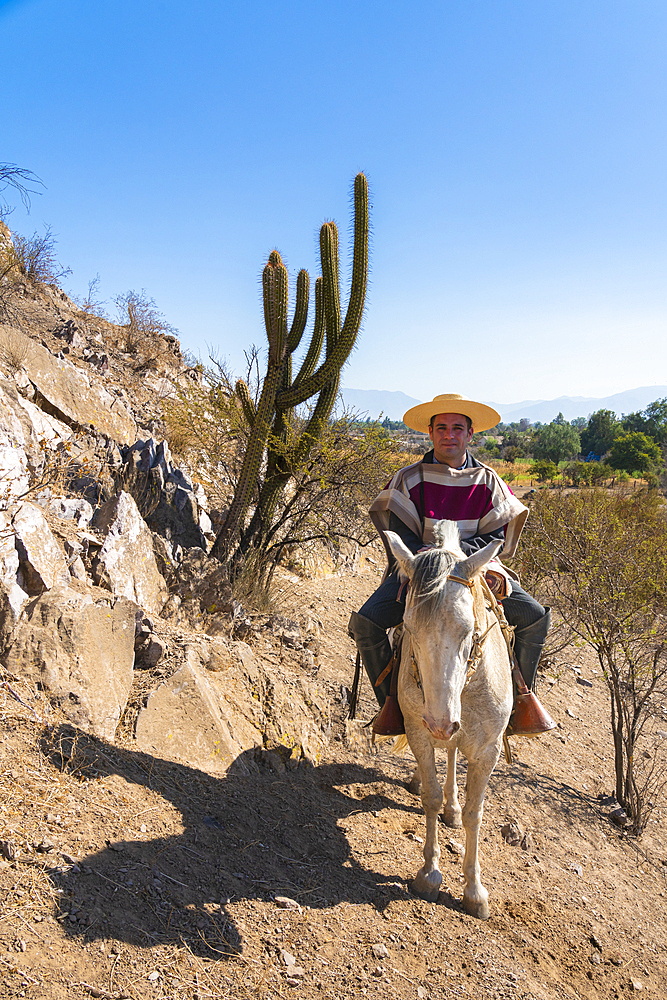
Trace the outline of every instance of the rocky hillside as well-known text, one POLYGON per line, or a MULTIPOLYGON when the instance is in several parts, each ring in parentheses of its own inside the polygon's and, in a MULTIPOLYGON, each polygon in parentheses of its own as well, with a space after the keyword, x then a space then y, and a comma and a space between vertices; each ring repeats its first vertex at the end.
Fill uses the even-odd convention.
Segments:
POLYGON ((145 343, 123 352, 123 329, 80 310, 56 287, 26 283, 14 292, 0 329, 0 634, 4 664, 11 678, 23 678, 36 690, 48 692, 49 704, 87 733, 112 741, 119 727, 135 739, 137 747, 221 772, 243 751, 272 742, 294 747, 294 753, 317 757, 328 720, 327 698, 293 671, 293 662, 312 661, 319 627, 307 616, 291 622, 274 615, 251 618, 232 600, 219 563, 210 564, 206 554, 214 538, 212 516, 203 486, 174 462, 163 434, 161 404, 183 380, 197 377, 183 360, 174 336, 153 335, 147 365, 145 343), (275 667, 259 662, 245 639, 260 630, 285 651, 275 667))
MULTIPOLYGON (((410 759, 371 745, 363 724, 345 723, 346 689, 353 669, 346 620, 377 584, 381 566, 367 558, 363 573, 353 558, 343 573, 300 577, 281 571, 272 613, 252 613, 232 600, 219 568, 206 559, 217 519, 195 470, 178 468, 164 440, 160 402, 192 375, 170 335, 128 352, 122 329, 78 309, 57 288, 22 285, 6 305, 0 332, 0 694, 0 998, 153 998, 389 997, 507 1000, 612 1000, 639 991, 658 998, 667 994, 667 927, 662 908, 667 885, 667 844, 661 807, 638 843, 612 823, 613 760, 605 689, 593 660, 575 646, 561 654, 542 678, 544 700, 559 726, 553 735, 520 744, 513 765, 500 761, 489 787, 481 841, 482 876, 491 893, 492 919, 477 922, 460 908, 462 832, 442 828, 444 887, 435 905, 412 897, 409 881, 419 867, 424 825, 420 803, 409 793, 410 759)), ((360 714, 371 717, 374 697, 364 686, 360 714)))

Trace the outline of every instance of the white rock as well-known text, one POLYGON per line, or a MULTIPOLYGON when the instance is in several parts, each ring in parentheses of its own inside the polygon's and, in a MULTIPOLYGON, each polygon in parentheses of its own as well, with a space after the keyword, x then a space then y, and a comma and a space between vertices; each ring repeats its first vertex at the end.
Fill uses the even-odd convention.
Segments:
POLYGON ((279 908, 294 910, 301 912, 301 907, 296 900, 285 896, 275 896, 274 901, 279 908))
POLYGON ((65 715, 78 726, 112 741, 120 716, 126 705, 133 677, 135 618, 136 606, 122 599, 95 601, 91 593, 82 594, 67 587, 59 586, 43 594, 28 605, 15 630, 6 660, 9 670, 47 689, 56 697, 65 715))
POLYGON ((94 514, 92 505, 83 498, 55 498, 50 501, 48 505, 48 510, 63 520, 74 520, 79 528, 87 528, 94 514))
POLYGON ((14 409, 9 397, 0 389, 0 499, 4 500, 15 499, 25 494, 29 486, 29 465, 25 447, 25 438, 22 424, 14 409))
POLYGON ((85 373, 70 363, 56 358, 36 340, 21 334, 13 328, 0 325, 0 350, 8 345, 16 345, 25 352, 24 371, 28 374, 30 382, 47 402, 52 412, 58 412, 68 424, 85 428, 91 425, 97 430, 122 443, 130 443, 136 440, 136 424, 129 412, 116 396, 112 395, 97 378, 85 373))
POLYGON ((371 949, 373 956, 377 959, 383 959, 388 958, 389 953, 386 947, 383 943, 377 943, 372 945, 371 949))
POLYGON ((94 527, 107 536, 94 562, 93 571, 96 582, 108 586, 116 596, 124 596, 134 601, 149 612, 159 613, 167 596, 166 584, 158 569, 153 550, 152 535, 141 515, 133 498, 123 490, 119 495, 101 506, 95 514, 94 527))
POLYGON ((29 502, 22 502, 12 516, 12 525, 15 535, 15 543, 21 564, 18 581, 28 593, 36 594, 60 584, 67 585, 70 581, 70 575, 64 555, 54 536, 40 508, 36 505, 29 502))

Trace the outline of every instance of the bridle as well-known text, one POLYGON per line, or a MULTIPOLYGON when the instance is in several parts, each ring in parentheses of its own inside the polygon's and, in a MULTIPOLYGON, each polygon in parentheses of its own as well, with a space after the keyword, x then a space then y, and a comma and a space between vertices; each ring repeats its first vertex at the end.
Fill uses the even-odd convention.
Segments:
MULTIPOLYGON (((480 577, 481 590, 484 596, 486 609, 494 612, 494 618, 490 625, 482 632, 480 626, 476 608, 473 600, 474 625, 471 649, 467 663, 466 678, 463 689, 467 687, 482 658, 484 643, 491 630, 496 624, 500 627, 507 644, 511 659, 514 642, 514 629, 506 620, 502 607, 497 600, 484 579, 480 577)), ((410 636, 410 654, 413 677, 425 700, 418 663, 414 651, 414 644, 409 629, 404 629, 410 636)), ((475 586, 475 582, 451 573, 446 579, 467 587, 473 593, 475 586)))

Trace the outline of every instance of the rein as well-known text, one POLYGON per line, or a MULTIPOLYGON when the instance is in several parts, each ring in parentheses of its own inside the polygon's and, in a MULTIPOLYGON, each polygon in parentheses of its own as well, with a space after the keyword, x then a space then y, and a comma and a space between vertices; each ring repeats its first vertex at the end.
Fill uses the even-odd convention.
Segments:
MULTIPOLYGON (((492 628, 497 624, 500 628, 507 645, 511 664, 514 644, 514 629, 506 620, 503 609, 484 579, 479 577, 482 593, 485 599, 486 610, 494 613, 494 619, 483 633, 480 628, 476 607, 473 604, 474 626, 471 651, 467 663, 467 671, 463 691, 467 687, 482 658, 484 643, 492 628)), ((414 652, 413 644, 411 639, 410 648, 410 654, 413 677, 417 686, 422 692, 422 699, 424 695, 419 668, 414 652)), ((454 574, 450 574, 447 579, 465 586, 473 593, 475 587, 475 582, 458 576, 454 574)))

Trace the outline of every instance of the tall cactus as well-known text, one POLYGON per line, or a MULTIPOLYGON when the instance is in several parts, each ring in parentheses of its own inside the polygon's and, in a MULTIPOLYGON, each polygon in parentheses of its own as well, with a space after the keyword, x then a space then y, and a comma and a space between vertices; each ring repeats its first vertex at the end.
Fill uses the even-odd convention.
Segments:
POLYGON ((245 551, 270 530, 273 514, 291 475, 300 468, 321 436, 335 403, 342 369, 353 349, 363 316, 368 270, 368 191, 366 177, 360 172, 354 182, 354 236, 351 292, 344 322, 341 317, 339 274, 338 231, 334 222, 325 223, 320 230, 320 252, 322 275, 316 280, 314 328, 308 349, 296 375, 292 376, 293 355, 299 347, 307 321, 309 301, 309 275, 304 269, 299 272, 293 321, 288 331, 288 276, 278 251, 271 251, 262 279, 265 327, 269 346, 267 369, 256 408, 242 379, 236 384, 236 394, 250 429, 244 461, 232 502, 211 554, 225 562, 235 548, 245 551), (292 429, 293 408, 316 395, 316 400, 309 420, 299 436, 295 436, 292 429), (249 525, 244 524, 254 497, 255 509, 249 525), (323 345, 325 358, 320 362, 323 345))

